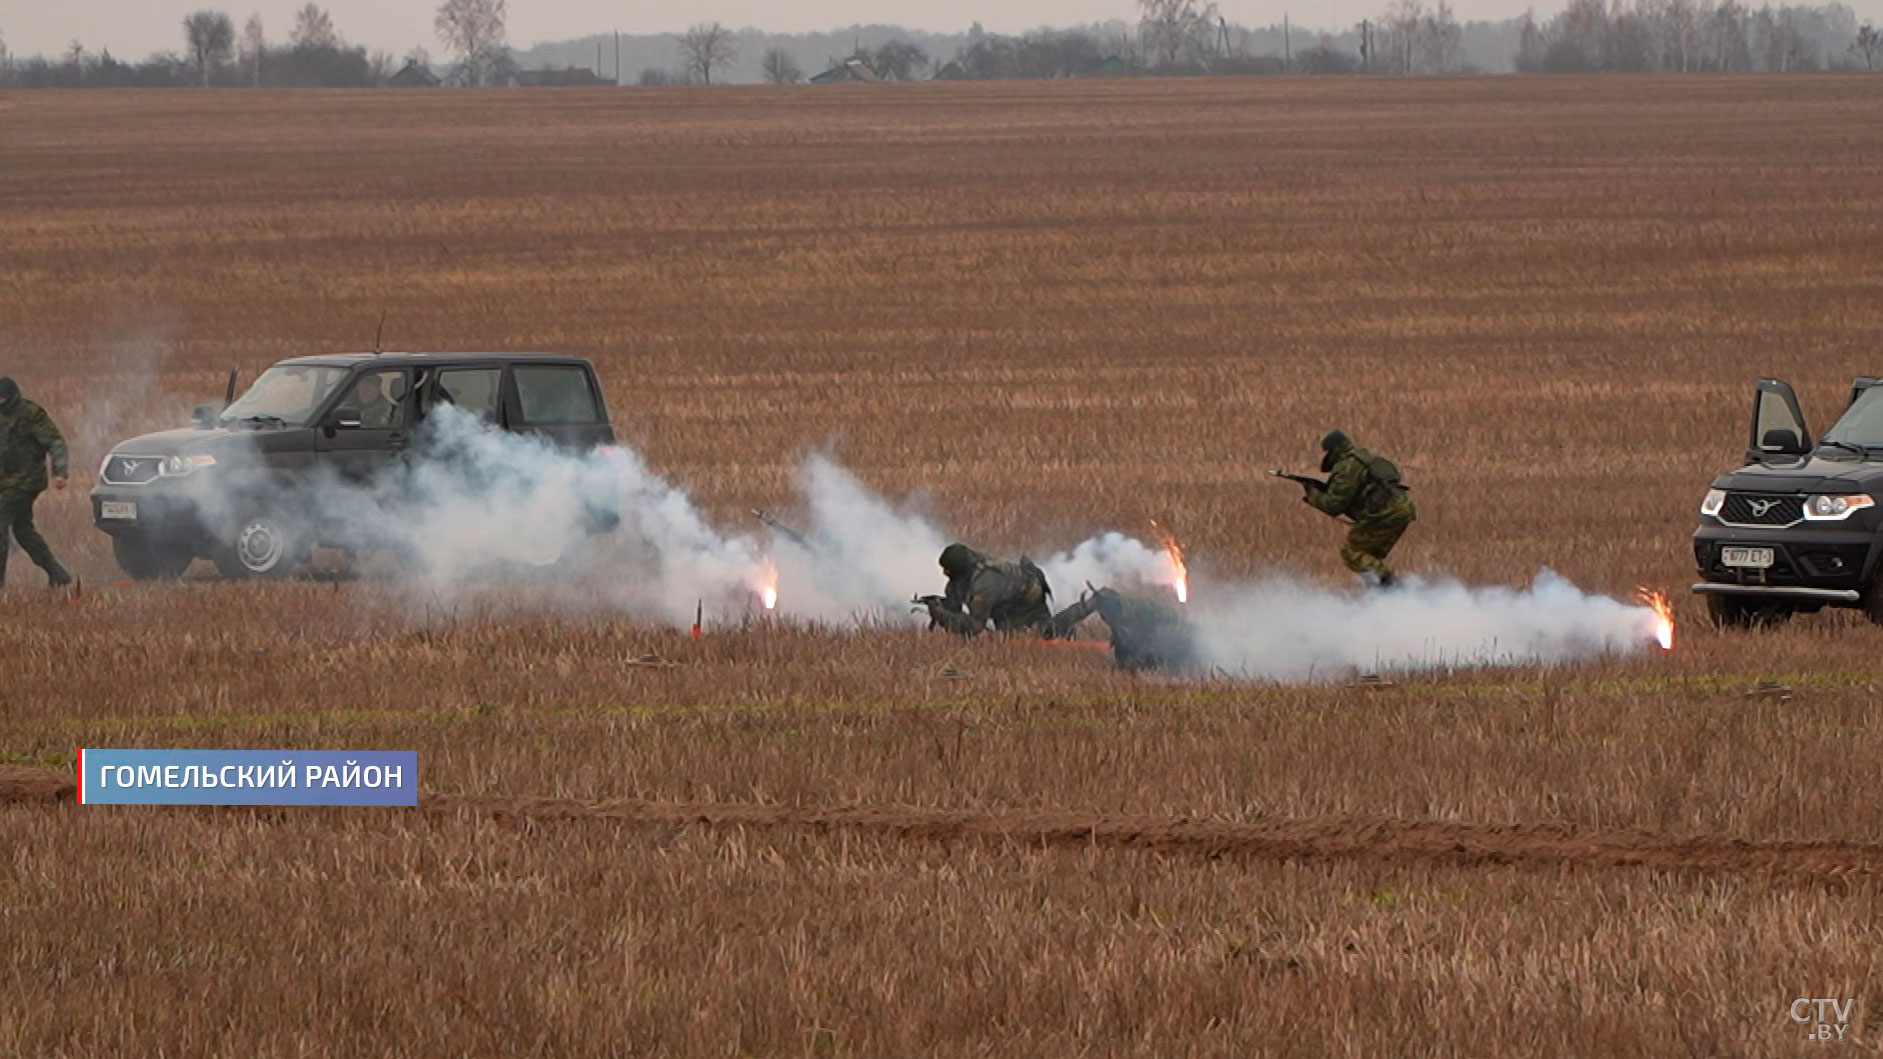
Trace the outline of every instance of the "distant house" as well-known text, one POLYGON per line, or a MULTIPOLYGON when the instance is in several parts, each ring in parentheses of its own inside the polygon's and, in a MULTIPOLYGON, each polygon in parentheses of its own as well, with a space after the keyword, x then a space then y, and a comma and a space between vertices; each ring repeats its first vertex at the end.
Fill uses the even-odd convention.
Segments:
POLYGON ((520 87, 577 87, 611 85, 616 84, 613 80, 599 77, 589 68, 571 68, 562 69, 545 69, 517 71, 514 76, 514 84, 520 87))
POLYGON ((825 84, 859 82, 877 82, 882 80, 871 67, 860 57, 851 57, 808 79, 811 84, 825 84))
POLYGON ((397 87, 438 87, 442 81, 426 66, 414 59, 408 59, 404 67, 388 79, 387 85, 397 87))
POLYGON ((934 72, 933 80, 946 81, 963 80, 967 79, 967 74, 963 66, 957 61, 949 61, 934 72))

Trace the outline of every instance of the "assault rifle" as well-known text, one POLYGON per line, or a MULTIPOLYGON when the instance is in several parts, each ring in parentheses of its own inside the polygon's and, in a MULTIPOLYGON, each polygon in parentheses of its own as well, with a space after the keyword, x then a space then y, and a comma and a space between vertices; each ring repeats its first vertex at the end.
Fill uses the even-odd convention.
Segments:
POLYGON ((930 616, 929 630, 941 627, 942 623, 938 616, 938 611, 948 609, 948 604, 944 596, 930 594, 913 596, 911 600, 914 612, 927 612, 930 616))
POLYGON ((1297 483, 1306 489, 1318 491, 1325 491, 1328 485, 1325 480, 1287 472, 1277 469, 1272 469, 1267 472, 1270 476, 1287 480, 1297 483))

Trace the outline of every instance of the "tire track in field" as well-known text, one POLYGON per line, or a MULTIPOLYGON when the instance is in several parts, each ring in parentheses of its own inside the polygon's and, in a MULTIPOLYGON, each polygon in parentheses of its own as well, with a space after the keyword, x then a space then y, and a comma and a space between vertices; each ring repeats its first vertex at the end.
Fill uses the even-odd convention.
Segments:
MULTIPOLYGON (((1321 817, 1234 821, 1029 810, 995 812, 891 806, 807 808, 747 803, 667 803, 630 800, 594 802, 554 798, 421 794, 419 811, 435 816, 476 816, 534 821, 604 822, 638 826, 766 829, 877 834, 905 840, 942 843, 973 841, 1044 847, 1088 847, 1143 850, 1190 856, 1315 861, 1358 859, 1398 864, 1501 865, 1578 865, 1683 871, 1840 877, 1883 874, 1883 844, 1838 841, 1758 842, 1719 836, 1671 836, 1642 831, 1593 832, 1556 824, 1487 825, 1450 821, 1357 817, 1321 817)), ((75 783, 70 773, 38 768, 0 767, 0 804, 53 804, 75 800, 75 783)))

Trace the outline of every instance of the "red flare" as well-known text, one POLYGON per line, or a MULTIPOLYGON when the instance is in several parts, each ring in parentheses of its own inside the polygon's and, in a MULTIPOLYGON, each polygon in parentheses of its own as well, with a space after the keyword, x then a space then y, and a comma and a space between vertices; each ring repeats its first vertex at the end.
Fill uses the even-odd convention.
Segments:
POLYGON ((1653 611, 1655 618, 1653 633, 1655 640, 1663 650, 1672 650, 1674 643, 1675 623, 1670 600, 1665 593, 1638 586, 1635 596, 1636 600, 1653 611))

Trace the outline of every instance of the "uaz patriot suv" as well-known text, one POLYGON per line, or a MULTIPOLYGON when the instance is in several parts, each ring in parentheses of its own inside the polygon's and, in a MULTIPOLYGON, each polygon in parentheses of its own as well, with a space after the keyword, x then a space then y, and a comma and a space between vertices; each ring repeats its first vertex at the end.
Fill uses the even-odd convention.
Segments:
POLYGON ((427 415, 444 402, 503 430, 545 436, 559 446, 582 451, 615 441, 594 368, 586 359, 546 354, 375 353, 301 357, 276 363, 222 411, 198 405, 190 427, 144 435, 117 444, 105 459, 92 495, 94 525, 112 536, 117 564, 136 579, 176 578, 198 557, 210 558, 226 577, 285 577, 318 545, 352 548, 361 543, 325 514, 311 484, 332 477, 366 482, 396 461, 423 457, 427 415))
POLYGON ((1846 411, 1814 446, 1792 386, 1780 380, 1762 379, 1757 382, 1744 467, 1715 478, 1700 507, 1701 522, 1692 539, 1700 580, 1692 589, 1706 596, 1710 617, 1723 627, 1771 624, 1827 606, 1861 608, 1877 623, 1883 623, 1883 505, 1883 379, 1856 378, 1846 411))

